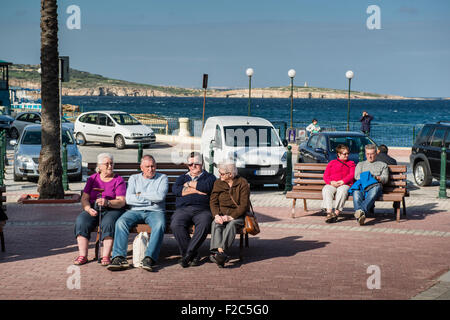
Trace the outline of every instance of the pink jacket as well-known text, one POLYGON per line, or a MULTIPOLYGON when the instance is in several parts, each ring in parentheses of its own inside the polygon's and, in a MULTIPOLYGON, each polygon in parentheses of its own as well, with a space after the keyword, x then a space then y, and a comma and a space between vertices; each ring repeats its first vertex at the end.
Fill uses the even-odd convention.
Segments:
POLYGON ((353 184, 354 180, 355 167, 357 167, 353 161, 348 161, 344 162, 336 159, 329 162, 324 173, 323 178, 326 184, 330 184, 332 181, 336 181, 343 180, 345 184, 350 186, 353 184))

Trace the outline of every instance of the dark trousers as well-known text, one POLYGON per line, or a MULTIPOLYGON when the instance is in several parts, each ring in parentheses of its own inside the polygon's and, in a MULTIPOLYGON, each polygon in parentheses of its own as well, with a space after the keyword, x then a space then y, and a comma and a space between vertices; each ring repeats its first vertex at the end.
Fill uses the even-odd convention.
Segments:
MULTIPOLYGON (((75 224, 74 232, 76 237, 80 235, 88 239, 89 240, 91 234, 99 224, 99 216, 93 217, 88 212, 84 211, 77 217, 75 224)), ((101 225, 102 233, 102 237, 101 241, 103 241, 105 237, 110 237, 114 238, 115 224, 117 220, 125 211, 124 209, 111 209, 102 212, 102 227, 101 225)))
POLYGON ((195 257, 198 253, 198 249, 204 241, 209 233, 212 220, 212 215, 210 210, 203 207, 195 206, 184 206, 186 207, 177 208, 172 217, 170 227, 178 245, 180 253, 183 257, 186 256, 195 257), (192 225, 196 227, 193 235, 191 239, 189 230, 192 225))

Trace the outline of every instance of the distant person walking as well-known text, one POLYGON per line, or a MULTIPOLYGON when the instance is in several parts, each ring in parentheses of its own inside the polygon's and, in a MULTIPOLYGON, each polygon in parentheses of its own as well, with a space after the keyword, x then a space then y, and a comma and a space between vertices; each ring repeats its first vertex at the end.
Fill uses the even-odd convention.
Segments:
POLYGON ((370 134, 371 122, 372 121, 374 117, 371 115, 370 115, 365 111, 363 111, 362 115, 359 121, 361 122, 361 130, 364 134, 368 135, 370 134))
POLYGON ((318 121, 317 119, 313 119, 311 124, 309 124, 306 128, 307 133, 308 131, 308 136, 311 136, 311 134, 320 132, 321 129, 319 125, 318 126, 318 121))

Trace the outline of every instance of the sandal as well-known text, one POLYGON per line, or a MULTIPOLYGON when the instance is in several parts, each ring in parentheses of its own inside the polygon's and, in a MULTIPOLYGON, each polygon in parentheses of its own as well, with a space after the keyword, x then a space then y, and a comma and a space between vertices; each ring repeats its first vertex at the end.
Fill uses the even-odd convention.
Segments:
POLYGON ((111 262, 110 257, 106 257, 106 256, 102 258, 101 261, 101 265, 103 266, 107 266, 111 264, 111 262))
POLYGON ((326 223, 330 223, 334 222, 333 219, 334 221, 335 215, 332 213, 327 213, 326 219, 325 221, 326 223))
POLYGON ((85 256, 79 256, 75 259, 74 264, 75 265, 83 265, 87 263, 88 261, 87 257, 85 256))

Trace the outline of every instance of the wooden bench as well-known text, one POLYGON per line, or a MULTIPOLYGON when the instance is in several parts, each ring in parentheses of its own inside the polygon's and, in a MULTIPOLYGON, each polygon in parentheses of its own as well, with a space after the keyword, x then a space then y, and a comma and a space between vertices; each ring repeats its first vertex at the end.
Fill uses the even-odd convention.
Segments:
MULTIPOLYGON (((172 192, 172 187, 179 176, 188 172, 187 166, 183 164, 163 163, 159 162, 157 165, 157 172, 165 174, 168 176, 169 184, 169 190, 166 199, 166 209, 165 213, 166 217, 166 223, 165 234, 172 234, 170 227, 171 218, 176 208, 176 197, 172 192)), ((129 177, 134 174, 140 173, 140 163, 114 163, 114 173, 118 174, 126 181, 128 181, 129 177)), ((237 230, 237 232, 240 236, 239 257, 243 261, 244 245, 245 240, 245 247, 249 247, 248 233, 247 235, 244 228, 237 230)), ((130 233, 137 233, 144 232, 151 233, 151 229, 149 225, 145 224, 137 224, 136 226, 130 229, 130 233)), ((95 173, 96 163, 88 163, 87 169, 88 176, 89 176, 95 173)), ((99 238, 99 234, 97 230, 95 257, 98 260, 99 238)), ((192 226, 191 233, 194 231, 194 226, 192 226)))
MULTIPOLYGON (((6 222, 7 221, 0 221, 0 233, 1 251, 4 252, 5 252, 5 242, 4 237, 3 228, 6 222)), ((6 207, 7 206, 3 205, 6 201, 6 196, 2 194, 6 192, 6 187, 4 186, 0 186, 0 205, 2 209, 6 212, 6 207)))
MULTIPOLYGON (((293 199, 291 217, 295 218, 295 207, 297 199, 303 199, 304 211, 308 211, 306 199, 322 200, 322 189, 325 184, 323 176, 327 163, 299 163, 294 165, 294 183, 293 190, 286 193, 286 198, 293 199)), ((376 201, 389 201, 396 202, 397 206, 393 209, 398 223, 400 220, 400 201, 403 206, 403 215, 406 216, 405 196, 409 196, 407 189, 407 169, 405 165, 389 165, 389 182, 383 186, 383 195, 376 201)), ((353 197, 349 196, 347 201, 352 201, 353 197)))

